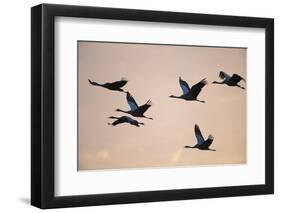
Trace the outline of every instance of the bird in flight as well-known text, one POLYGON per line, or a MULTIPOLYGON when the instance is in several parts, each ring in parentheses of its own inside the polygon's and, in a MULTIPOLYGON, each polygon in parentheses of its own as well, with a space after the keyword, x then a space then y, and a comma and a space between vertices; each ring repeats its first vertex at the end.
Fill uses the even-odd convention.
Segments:
POLYGON ((184 99, 182 100, 193 101, 198 101, 204 103, 205 103, 205 101, 199 100, 197 98, 202 89, 207 83, 206 79, 202 79, 201 81, 194 85, 190 88, 186 81, 182 80, 180 76, 179 79, 179 83, 182 90, 183 94, 179 96, 170 95, 169 97, 173 98, 184 99))
POLYGON ((98 86, 111 90, 115 91, 126 92, 121 88, 126 85, 128 81, 126 79, 122 78, 120 81, 116 81, 114 82, 101 84, 90 80, 91 79, 88 79, 89 83, 94 86, 98 86))
POLYGON ((244 78, 237 74, 234 74, 231 76, 226 73, 222 71, 220 71, 219 76, 223 81, 220 82, 214 81, 213 84, 225 84, 229 86, 236 86, 242 89, 246 89, 245 88, 237 84, 241 81, 241 80, 245 82, 246 82, 244 78))
POLYGON ((198 125, 196 124, 194 128, 196 140, 198 142, 193 146, 186 146, 183 148, 195 148, 200 150, 204 150, 217 151, 213 149, 208 148, 211 146, 211 145, 214 139, 215 138, 211 135, 209 135, 207 140, 205 140, 203 136, 202 135, 202 134, 198 125))
POLYGON ((132 95, 128 92, 127 91, 126 97, 128 104, 131 110, 125 111, 121 109, 116 109, 116 111, 126 113, 131 115, 135 117, 141 117, 150 119, 154 119, 153 118, 149 117, 147 117, 143 114, 152 106, 152 102, 149 100, 144 104, 140 106, 138 106, 137 102, 135 100, 132 95))
POLYGON ((114 126, 124 123, 128 123, 137 127, 140 127, 140 125, 144 125, 144 123, 140 122, 138 122, 138 121, 131 118, 127 116, 123 116, 119 117, 110 116, 109 119, 117 119, 112 123, 107 123, 110 125, 114 126))

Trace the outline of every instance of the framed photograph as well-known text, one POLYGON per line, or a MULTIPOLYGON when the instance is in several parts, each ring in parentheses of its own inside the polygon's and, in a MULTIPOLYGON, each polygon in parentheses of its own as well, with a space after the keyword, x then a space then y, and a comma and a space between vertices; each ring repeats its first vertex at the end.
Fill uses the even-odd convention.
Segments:
POLYGON ((274 20, 269 18, 244 17, 172 12, 43 4, 31 8, 31 57, 32 95, 31 184, 31 204, 40 208, 52 208, 129 203, 268 194, 274 193, 274 20))

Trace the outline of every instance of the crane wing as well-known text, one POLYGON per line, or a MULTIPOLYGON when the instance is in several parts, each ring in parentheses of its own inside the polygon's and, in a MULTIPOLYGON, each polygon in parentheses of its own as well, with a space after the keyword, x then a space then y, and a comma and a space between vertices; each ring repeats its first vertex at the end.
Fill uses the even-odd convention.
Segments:
POLYGON ((128 81, 127 80, 122 78, 120 81, 116 81, 111 83, 107 83, 107 84, 112 86, 113 87, 120 88, 127 84, 128 81))
POLYGON ((126 99, 127 97, 127 101, 130 107, 131 111, 134 111, 138 109, 138 106, 135 100, 132 95, 128 92, 127 91, 126 99))
POLYGON ((194 130, 195 128, 195 134, 198 146, 199 145, 201 145, 205 141, 200 130, 199 126, 196 124, 194 130))
POLYGON ((231 77, 226 73, 222 71, 220 71, 219 76, 221 79, 225 80, 229 80, 231 77))
POLYGON ((186 81, 182 80, 180 76, 179 78, 179 83, 181 88, 184 95, 188 94, 190 90, 190 88, 186 81))
POLYGON ((152 103, 150 100, 148 101, 143 105, 139 107, 138 108, 138 112, 141 114, 145 113, 152 105, 152 103))
POLYGON ((206 79, 202 79, 201 81, 191 87, 190 91, 190 95, 195 98, 198 96, 204 86, 208 84, 207 83, 206 79))
POLYGON ((243 79, 240 75, 236 74, 233 74, 231 78, 231 82, 232 81, 235 83, 237 83, 241 81, 242 80, 246 82, 244 78, 243 79))
POLYGON ((135 120, 130 117, 127 117, 126 115, 127 122, 131 124, 138 122, 136 121, 138 120, 135 120))
POLYGON ((125 116, 123 116, 119 118, 112 123, 113 126, 115 126, 119 124, 121 124, 127 122, 127 120, 125 116))
POLYGON ((209 136, 205 143, 207 148, 210 147, 214 139, 213 135, 209 135, 209 136))

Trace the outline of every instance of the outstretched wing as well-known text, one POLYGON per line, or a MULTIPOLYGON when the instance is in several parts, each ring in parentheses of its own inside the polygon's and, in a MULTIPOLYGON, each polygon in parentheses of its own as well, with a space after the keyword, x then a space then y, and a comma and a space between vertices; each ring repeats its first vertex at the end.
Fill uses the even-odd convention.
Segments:
POLYGON ((179 79, 179 83, 181 88, 183 92, 184 95, 185 93, 185 95, 189 93, 190 90, 189 86, 186 81, 182 80, 180 76, 179 79))
POLYGON ((132 95, 128 92, 127 91, 126 99, 127 97, 127 101, 130 107, 131 111, 134 111, 138 109, 138 106, 135 100, 132 95))
POLYGON ((119 124, 121 124, 127 122, 127 118, 124 116, 123 116, 119 118, 112 123, 113 126, 115 126, 119 124))
POLYGON ((214 138, 212 135, 209 135, 208 139, 206 140, 204 144, 205 148, 209 148, 213 142, 214 138))
POLYGON ((120 81, 116 81, 111 83, 106 83, 112 86, 113 87, 120 88, 127 84, 128 81, 126 79, 122 78, 120 81))
POLYGON ((152 105, 152 103, 150 100, 148 101, 143 105, 139 107, 138 106, 138 111, 140 114, 144 114, 152 105))
POLYGON ((137 120, 135 120, 130 117, 126 116, 128 123, 132 124, 137 122, 137 120))
POLYGON ((201 133, 199 126, 196 124, 195 127, 195 134, 197 142, 197 145, 202 145, 200 144, 204 143, 204 139, 201 133))
POLYGON ((197 97, 201 91, 204 86, 208 84, 207 83, 206 79, 202 79, 201 81, 191 87, 190 91, 190 95, 194 98, 198 98, 197 97))
POLYGON ((231 77, 226 73, 222 71, 220 71, 219 76, 221 79, 225 80, 229 80, 231 77))
POLYGON ((232 80, 235 84, 240 82, 242 80, 246 82, 244 78, 243 79, 240 75, 236 74, 233 74, 231 78, 231 82, 232 80))

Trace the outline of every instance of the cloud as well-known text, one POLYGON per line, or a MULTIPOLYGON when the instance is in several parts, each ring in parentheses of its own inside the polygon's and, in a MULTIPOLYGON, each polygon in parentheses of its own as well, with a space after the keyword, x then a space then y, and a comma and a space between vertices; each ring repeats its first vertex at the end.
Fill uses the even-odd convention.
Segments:
POLYGON ((171 162, 173 163, 177 163, 180 159, 182 154, 182 149, 180 149, 176 151, 172 156, 171 162))

